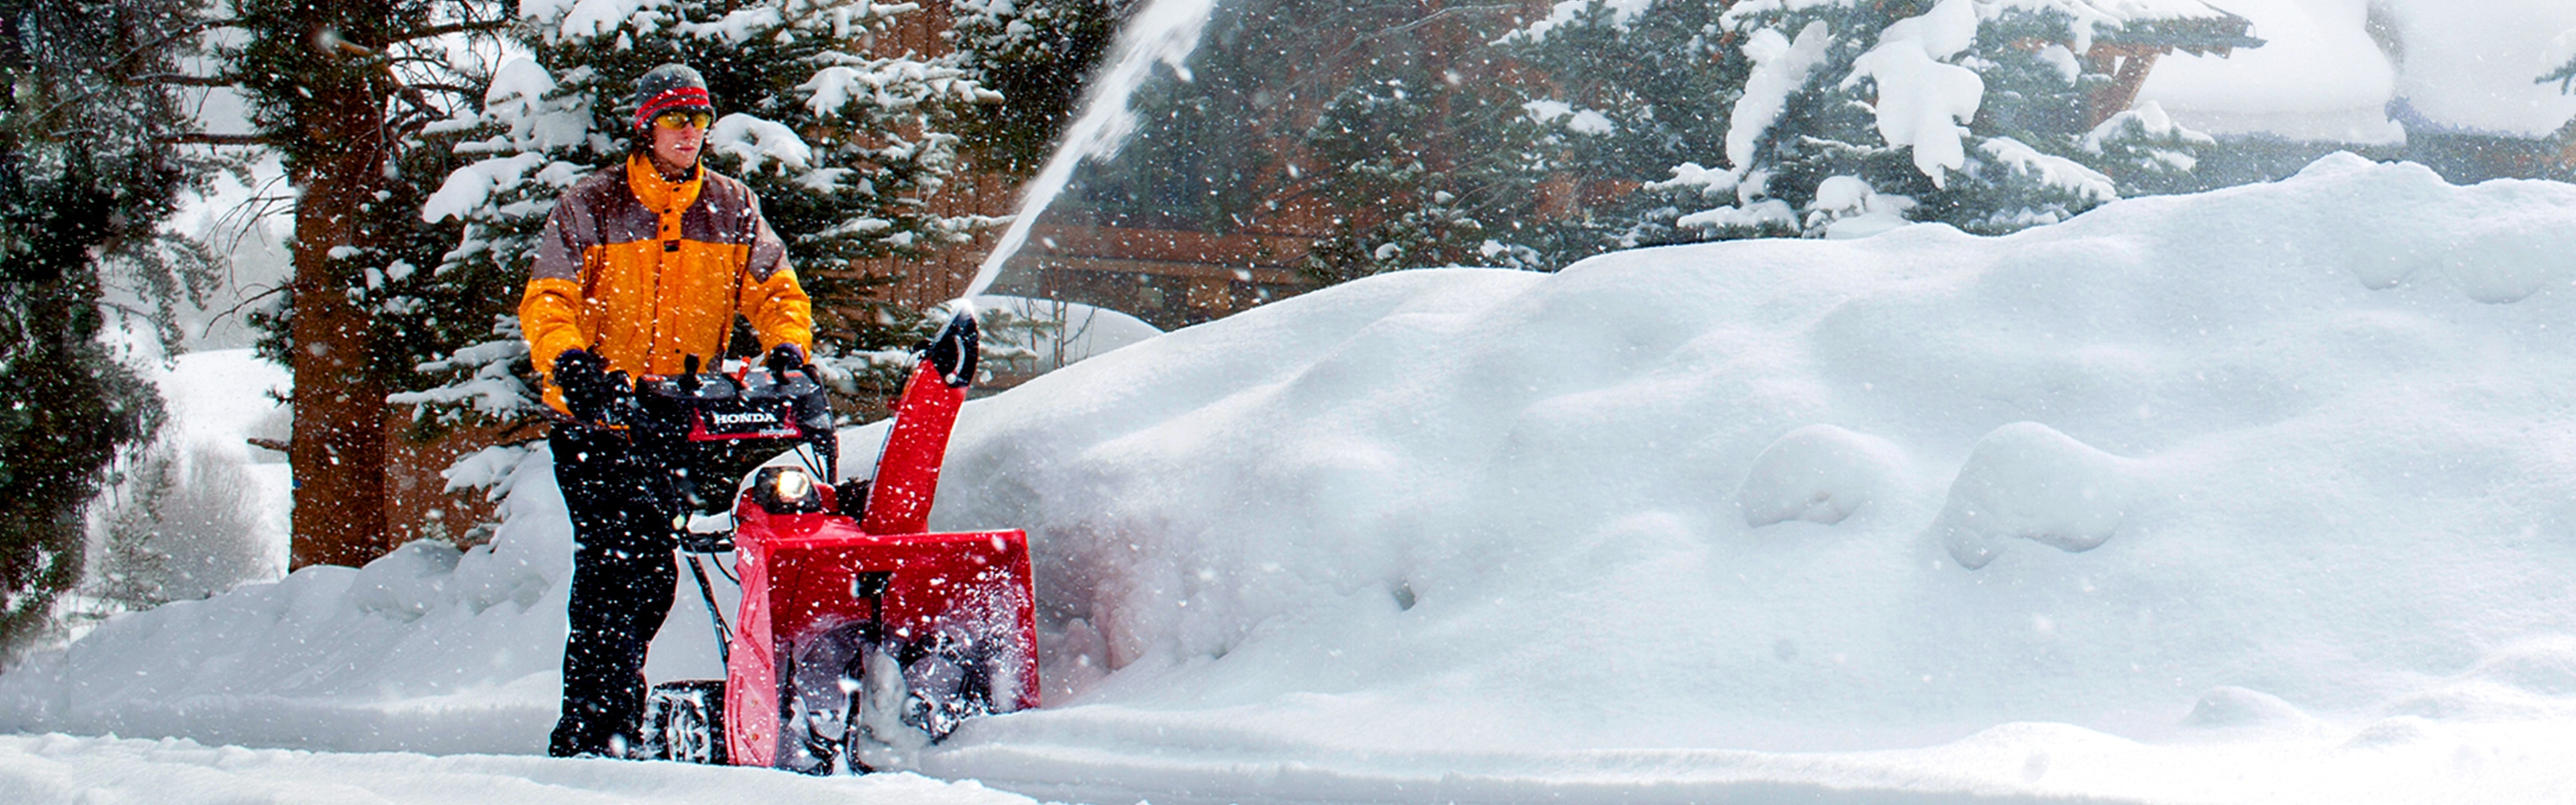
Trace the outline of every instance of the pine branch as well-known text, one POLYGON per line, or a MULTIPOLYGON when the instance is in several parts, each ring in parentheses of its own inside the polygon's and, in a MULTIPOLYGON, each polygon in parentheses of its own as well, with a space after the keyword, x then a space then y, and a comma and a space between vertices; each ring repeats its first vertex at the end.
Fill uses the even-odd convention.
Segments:
MULTIPOLYGON (((237 26, 240 21, 233 18, 221 18, 188 26, 152 42, 139 45, 107 66, 107 72, 123 69, 129 62, 145 55, 158 52, 179 40, 218 28, 237 26)), ((50 121, 63 111, 85 102, 96 96, 101 88, 92 88, 63 99, 30 117, 37 122, 50 121)), ((173 80, 165 83, 178 84, 191 84, 202 77, 179 76, 188 80, 173 80)), ((118 82, 128 85, 140 83, 143 76, 118 82)), ((230 85, 230 81, 206 86, 230 85)))
POLYGON ((407 85, 413 90, 426 90, 473 97, 479 96, 484 90, 467 86, 435 82, 424 82, 407 85))
POLYGON ((1519 10, 1520 6, 1505 4, 1456 6, 1440 9, 1413 21, 1390 27, 1356 37, 1346 46, 1331 56, 1316 63, 1327 68, 1310 71, 1282 89, 1282 96, 1302 89, 1332 71, 1327 66, 1341 63, 1342 59, 1361 47, 1381 39, 1405 33, 1447 18, 1472 14, 1503 13, 1519 10))
POLYGON ((269 145, 274 141, 264 135, 250 134, 216 134, 199 132, 163 138, 165 142, 187 145, 245 146, 269 145))
POLYGON ((504 20, 470 21, 446 24, 413 30, 401 37, 384 42, 383 46, 388 46, 457 33, 496 32, 509 30, 510 23, 504 20))
POLYGON ((111 64, 110 69, 118 68, 145 54, 159 50, 185 38, 197 35, 219 28, 238 27, 242 21, 236 18, 219 18, 206 20, 184 27, 152 42, 139 45, 111 64))
POLYGON ((204 76, 176 73, 160 73, 132 76, 124 80, 127 85, 156 84, 174 86, 226 87, 237 85, 237 80, 219 76, 204 76))
POLYGON ((2535 79, 2534 84, 2560 83, 2562 94, 2576 94, 2576 60, 2572 60, 2567 64, 2563 65, 2552 72, 2535 79))

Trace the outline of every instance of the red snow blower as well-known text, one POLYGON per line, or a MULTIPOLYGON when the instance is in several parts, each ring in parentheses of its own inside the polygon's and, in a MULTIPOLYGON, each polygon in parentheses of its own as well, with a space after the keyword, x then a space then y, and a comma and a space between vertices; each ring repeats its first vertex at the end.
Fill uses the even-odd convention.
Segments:
POLYGON ((1037 707, 1039 695, 1031 571, 1025 534, 1018 530, 927 534, 927 520, 950 431, 975 370, 978 325, 970 312, 959 312, 924 347, 900 399, 873 477, 842 490, 831 486, 838 450, 822 389, 797 368, 771 367, 641 380, 630 416, 639 451, 673 469, 674 491, 692 502, 731 500, 731 533, 681 529, 682 549, 717 633, 726 679, 666 682, 653 687, 646 702, 643 755, 659 759, 779 768, 816 774, 884 769, 913 751, 943 739, 966 718, 1037 707), (701 561, 730 548, 742 595, 735 625, 729 629, 701 561), (747 490, 732 494, 744 468, 791 449, 804 465, 758 467, 747 490))

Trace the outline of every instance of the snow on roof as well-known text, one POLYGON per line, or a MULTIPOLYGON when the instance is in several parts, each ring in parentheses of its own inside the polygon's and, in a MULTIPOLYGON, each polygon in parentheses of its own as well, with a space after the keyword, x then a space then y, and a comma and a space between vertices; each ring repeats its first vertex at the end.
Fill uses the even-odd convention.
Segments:
POLYGON ((2535 80, 2576 55, 2576 41, 2562 34, 2576 28, 2576 5, 2558 0, 2498 0, 2464 4, 2449 0, 2386 0, 2377 25, 2400 49, 2394 57, 2372 39, 2369 6, 2359 0, 2222 0, 2226 9, 2252 21, 2249 33, 2267 40, 2266 46, 2221 56, 2170 55, 2160 60, 2138 98, 2158 101, 2190 128, 2218 134, 2269 133, 2292 137, 2367 142, 2402 141, 2404 133, 2383 112, 2390 99, 2402 97, 2428 120, 2448 127, 2537 136, 2553 131, 2576 115, 2576 99, 2535 80))
POLYGON ((2101 31, 2100 38, 2114 43, 2172 47, 2194 52, 2260 47, 2265 41, 2248 35, 2251 24, 2248 19, 2196 0, 2086 0, 2090 4, 2125 22, 2115 29, 2101 31))
POLYGON ((2082 0, 2087 4, 2106 13, 2129 21, 2204 19, 2222 19, 2236 16, 2199 0, 2082 0))

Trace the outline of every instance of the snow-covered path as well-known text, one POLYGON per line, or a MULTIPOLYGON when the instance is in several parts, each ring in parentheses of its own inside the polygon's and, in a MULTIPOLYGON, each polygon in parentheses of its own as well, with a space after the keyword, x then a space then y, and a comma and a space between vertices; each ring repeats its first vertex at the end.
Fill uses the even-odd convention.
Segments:
POLYGON ((463 755, 440 757, 406 753, 342 753, 202 746, 190 741, 0 735, 0 801, 20 805, 244 805, 248 803, 293 803, 297 805, 628 805, 738 803, 908 803, 920 805, 1028 805, 1030 799, 968 783, 947 783, 911 774, 819 778, 755 769, 517 756, 463 755))
POLYGON ((2519 722, 2456 727, 2420 720, 2374 728, 2347 739, 2327 729, 2243 733, 2190 743, 2142 743, 2060 724, 2009 723, 1950 744, 1923 749, 1811 753, 1676 749, 1500 752, 1327 752, 1290 759, 1254 750, 1148 756, 1084 746, 1007 745, 953 755, 929 769, 942 777, 972 769, 985 784, 1045 799, 1109 804, 1143 801, 1164 805, 1243 803, 1892 803, 2238 803, 2270 805, 2352 805, 2356 803, 2559 803, 2576 801, 2576 728, 2562 722, 2519 722), (995 771, 1022 768, 1027 779, 995 771))
POLYGON ((1088 746, 1011 745, 961 753, 931 765, 981 768, 986 779, 950 783, 910 773, 818 778, 765 770, 522 756, 347 753, 203 746, 190 741, 0 735, 0 801, 21 805, 336 803, 379 805, 620 805, 738 803, 906 803, 910 805, 1012 805, 1032 802, 1287 805, 1306 803, 1877 803, 1888 805, 1967 803, 2264 803, 2268 805, 2349 805, 2353 803, 2530 803, 2576 801, 2576 728, 2562 722, 2503 723, 2458 727, 2417 720, 2337 740, 2321 728, 2243 740, 2153 746, 2062 725, 2016 723, 1930 749, 1794 754, 1714 750, 1332 753, 1286 758, 1277 753, 1212 751, 1181 756, 1140 756, 1088 746), (1018 768, 1027 780, 990 775, 997 768, 1018 768))

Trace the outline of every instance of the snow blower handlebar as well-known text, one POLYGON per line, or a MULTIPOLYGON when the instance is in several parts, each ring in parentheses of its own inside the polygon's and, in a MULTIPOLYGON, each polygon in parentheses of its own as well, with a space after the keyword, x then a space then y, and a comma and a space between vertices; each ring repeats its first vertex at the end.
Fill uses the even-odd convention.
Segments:
MULTIPOLYGON (((692 371, 675 376, 644 376, 635 384, 631 425, 639 442, 696 443, 750 442, 776 446, 811 446, 825 466, 815 468, 828 474, 837 456, 829 403, 824 391, 801 367, 783 370, 751 365, 734 374, 692 371)), ((693 371, 698 361, 693 357, 686 364, 693 371)))
POLYGON ((683 515, 675 528, 685 549, 708 554, 728 549, 722 534, 696 534, 686 527, 690 514, 719 514, 732 510, 738 479, 785 451, 798 455, 806 480, 828 483, 837 468, 838 438, 833 428, 831 407, 823 389, 799 367, 780 372, 764 366, 743 366, 731 372, 698 372, 698 362, 692 357, 681 375, 639 377, 631 391, 612 401, 608 413, 624 431, 638 460, 661 471, 663 509, 683 515))

